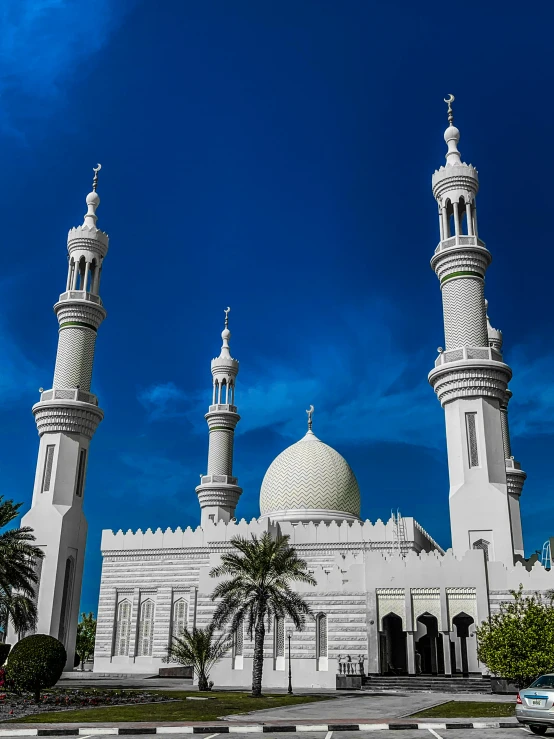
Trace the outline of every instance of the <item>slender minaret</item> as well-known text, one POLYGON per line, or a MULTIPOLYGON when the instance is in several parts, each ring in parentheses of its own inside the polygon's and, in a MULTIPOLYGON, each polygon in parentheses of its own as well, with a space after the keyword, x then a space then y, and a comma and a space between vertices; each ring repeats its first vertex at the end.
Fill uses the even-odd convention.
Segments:
POLYGON ((489 559, 511 563, 515 554, 523 554, 519 498, 525 475, 511 456, 507 417, 508 383, 512 375, 511 369, 503 362, 501 334, 490 327, 484 297, 484 277, 492 257, 477 233, 476 200, 479 185, 477 169, 462 162, 457 146, 461 134, 453 124, 452 104, 454 96, 448 97, 448 126, 444 135, 448 148, 445 165, 435 172, 432 179, 433 193, 438 204, 440 240, 431 262, 441 285, 445 335, 445 350, 441 348, 429 379, 445 411, 450 487, 450 509, 453 551, 459 557, 472 548, 484 549, 489 559))
POLYGON ((70 230, 68 236, 68 271, 66 289, 54 307, 59 325, 58 348, 52 389, 41 391, 40 401, 32 407, 40 438, 37 466, 31 510, 23 517, 22 525, 33 527, 37 545, 44 549, 45 556, 39 567, 37 632, 52 635, 64 643, 68 654, 67 668, 72 669, 73 665, 87 531, 87 523, 82 510, 90 441, 103 417, 96 396, 90 392, 97 329, 106 315, 99 292, 103 261, 108 249, 108 235, 96 228, 96 210, 101 200, 96 192, 100 165, 94 169, 93 188, 85 200, 88 206, 83 225, 70 230))
POLYGON ((228 327, 229 307, 225 311, 225 326, 221 335, 223 342, 220 355, 211 361, 211 369, 213 380, 212 403, 205 417, 209 428, 208 474, 201 476, 201 483, 196 489, 201 509, 201 525, 205 525, 210 520, 216 523, 221 520, 227 523, 234 517, 236 505, 242 492, 232 471, 233 463, 234 431, 240 418, 235 405, 235 393, 236 379, 239 369, 239 362, 231 357, 229 343, 231 333, 228 327))

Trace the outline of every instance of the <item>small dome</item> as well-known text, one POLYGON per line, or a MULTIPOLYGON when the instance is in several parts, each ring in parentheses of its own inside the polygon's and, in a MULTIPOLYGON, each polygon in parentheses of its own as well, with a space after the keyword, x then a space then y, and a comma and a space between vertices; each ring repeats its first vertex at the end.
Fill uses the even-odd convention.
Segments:
POLYGON ((460 133, 459 129, 452 125, 445 130, 444 135, 444 139, 447 144, 450 140, 454 140, 457 144, 460 139, 460 133))
POLYGON ((98 207, 100 200, 99 195, 94 191, 92 191, 87 195, 86 200, 86 204, 89 205, 93 205, 94 207, 98 207))
POLYGON ((344 458, 335 450, 318 439, 312 432, 308 431, 305 437, 280 453, 267 470, 262 483, 260 497, 261 516, 268 516, 275 520, 308 521, 352 520, 360 517, 360 490, 354 473, 344 458))

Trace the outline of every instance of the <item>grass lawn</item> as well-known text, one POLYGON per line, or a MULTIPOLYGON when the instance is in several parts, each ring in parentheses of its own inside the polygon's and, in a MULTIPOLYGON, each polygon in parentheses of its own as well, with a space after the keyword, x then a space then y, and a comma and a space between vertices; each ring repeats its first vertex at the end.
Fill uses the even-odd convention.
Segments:
POLYGON ((502 718, 515 716, 515 696, 514 702, 506 703, 461 701, 452 701, 424 710, 413 715, 413 717, 422 718, 502 718))
POLYGON ((180 691, 166 691, 148 690, 149 693, 162 693, 176 700, 172 702, 135 705, 86 708, 42 713, 29 716, 17 720, 18 724, 38 722, 51 723, 66 722, 75 723, 98 722, 147 721, 213 721, 222 716, 281 706, 292 705, 332 699, 332 696, 311 696, 265 695, 261 698, 251 698, 248 693, 226 692, 211 692, 207 693, 180 691), (187 696, 199 698, 205 696, 211 700, 186 700, 187 696))

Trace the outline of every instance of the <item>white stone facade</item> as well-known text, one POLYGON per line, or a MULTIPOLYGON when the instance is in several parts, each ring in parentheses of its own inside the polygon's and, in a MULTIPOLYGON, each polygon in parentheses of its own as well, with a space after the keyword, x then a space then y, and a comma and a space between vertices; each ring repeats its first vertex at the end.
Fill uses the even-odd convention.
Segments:
MULTIPOLYGON (((173 635, 185 624, 190 628, 208 624, 216 604, 210 599, 215 583, 209 574, 234 536, 258 536, 265 531, 287 535, 316 578, 317 586, 298 585, 314 613, 303 632, 294 632, 291 641, 293 683, 300 687, 334 687, 338 671, 358 671, 361 659, 368 674, 477 674, 485 670, 477 661, 475 628, 522 584, 528 593, 554 588, 552 577, 540 564, 524 563, 519 501, 526 475, 511 454, 507 411, 511 370, 502 360, 502 333, 491 327, 484 298, 484 277, 492 257, 477 234, 476 197, 479 184, 476 168, 462 162, 457 146, 459 139, 449 103, 446 164, 433 175, 433 193, 439 206, 440 241, 431 263, 442 285, 445 343, 428 378, 445 411, 450 487, 450 508, 453 548, 445 553, 413 519, 394 516, 387 523, 360 521, 360 492, 355 475, 345 460, 312 433, 312 406, 307 436, 278 455, 265 475, 260 497, 261 517, 249 523, 233 519, 241 491, 232 472, 234 430, 239 418, 234 401, 238 362, 230 357, 227 313, 221 355, 212 362, 213 392, 207 418, 210 433, 208 471, 197 490, 202 513, 198 529, 115 533, 104 530, 102 542, 103 563, 94 669, 101 672, 154 673, 162 665, 173 635)), ((232 648, 211 674, 217 685, 247 686, 251 680, 253 645, 247 633, 235 634, 232 648)), ((264 685, 283 688, 287 680, 288 653, 285 635, 290 624, 277 622, 265 637, 264 685)))

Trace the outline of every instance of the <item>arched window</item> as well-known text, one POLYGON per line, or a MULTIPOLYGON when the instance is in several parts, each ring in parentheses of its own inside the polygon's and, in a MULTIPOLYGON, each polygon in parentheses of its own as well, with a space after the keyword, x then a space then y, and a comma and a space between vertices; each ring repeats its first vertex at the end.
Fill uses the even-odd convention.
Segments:
POLYGON ((137 652, 137 656, 152 656, 154 617, 154 602, 150 599, 143 602, 140 609, 139 630, 137 652))
POLYGON ((327 617, 325 613, 321 613, 316 616, 316 654, 318 659, 327 657, 327 617))
POLYGON ((130 622, 131 618, 131 603, 127 600, 123 600, 118 604, 116 627, 114 643, 114 656, 127 656, 129 651, 130 622))
POLYGON ((184 598, 181 598, 174 602, 173 607, 172 630, 172 638, 181 638, 183 630, 187 626, 188 604, 184 598))

